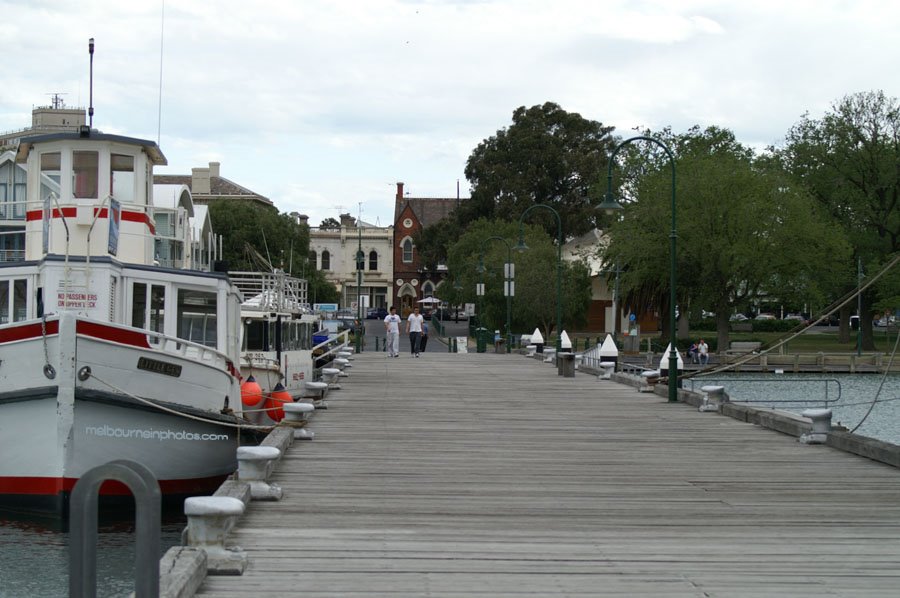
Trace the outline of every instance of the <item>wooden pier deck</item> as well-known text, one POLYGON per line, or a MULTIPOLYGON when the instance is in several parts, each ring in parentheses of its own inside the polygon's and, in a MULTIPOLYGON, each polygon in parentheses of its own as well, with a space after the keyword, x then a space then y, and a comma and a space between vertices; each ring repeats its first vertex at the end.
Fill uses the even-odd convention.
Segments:
POLYGON ((900 586, 900 470, 824 446, 801 445, 793 437, 665 400, 594 376, 558 377, 554 368, 517 355, 428 353, 419 358, 387 359, 383 353, 365 353, 356 357, 350 381, 310 423, 317 439, 293 444, 271 480, 285 488, 282 502, 253 502, 230 539, 251 555, 247 571, 241 577, 208 577, 197 595, 222 597, 473 596, 891 596, 900 586))

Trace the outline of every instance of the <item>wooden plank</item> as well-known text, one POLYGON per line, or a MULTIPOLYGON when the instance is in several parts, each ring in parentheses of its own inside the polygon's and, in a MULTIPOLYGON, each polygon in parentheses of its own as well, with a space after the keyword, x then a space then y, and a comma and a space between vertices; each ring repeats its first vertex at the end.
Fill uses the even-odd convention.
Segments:
POLYGON ((823 446, 801 445, 792 437, 676 403, 587 375, 562 379, 553 367, 517 355, 425 353, 419 358, 387 359, 382 352, 358 354, 344 390, 329 394, 329 411, 317 413, 310 426, 317 440, 293 445, 281 460, 272 481, 284 488, 283 502, 252 503, 232 537, 250 555, 250 563, 243 577, 207 577, 198 596, 537 596, 569 595, 766 596, 891 595, 899 585, 900 478, 896 469, 823 446))

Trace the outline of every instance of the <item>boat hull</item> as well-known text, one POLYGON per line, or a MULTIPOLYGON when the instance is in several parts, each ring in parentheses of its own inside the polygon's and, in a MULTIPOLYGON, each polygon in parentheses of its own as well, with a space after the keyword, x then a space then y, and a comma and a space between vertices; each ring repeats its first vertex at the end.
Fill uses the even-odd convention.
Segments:
MULTIPOLYGON (((175 497, 209 493, 235 469, 239 433, 234 418, 219 412, 238 396, 236 380, 216 364, 197 361, 187 354, 172 354, 122 341, 118 328, 88 335, 82 321, 64 317, 57 326, 43 326, 47 333, 30 339, 26 336, 0 345, 3 356, 0 378, 4 391, 0 395, 0 505, 10 508, 65 514, 68 497, 77 480, 92 468, 116 459, 129 459, 146 465, 158 480, 162 494, 175 497), (55 375, 49 378, 43 365, 48 355, 55 375), (137 368, 139 361, 149 369, 137 368)), ((101 489, 101 496, 131 501, 126 487, 109 481, 101 489)))

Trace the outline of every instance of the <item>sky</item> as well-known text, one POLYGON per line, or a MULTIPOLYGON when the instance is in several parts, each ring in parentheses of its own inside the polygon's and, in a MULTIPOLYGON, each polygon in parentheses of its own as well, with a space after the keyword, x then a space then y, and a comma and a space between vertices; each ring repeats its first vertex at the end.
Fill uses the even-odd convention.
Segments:
POLYGON ((221 175, 272 200, 281 211, 307 213, 312 226, 346 211, 383 226, 391 225, 397 181, 414 197, 468 197, 470 187, 464 176, 465 161, 478 144, 510 125, 514 109, 550 102, 611 127, 624 139, 636 129, 670 127, 678 133, 695 125, 731 128, 739 141, 758 149, 778 144, 805 113, 818 119, 841 97, 861 91, 882 90, 890 97, 900 96, 899 2, 867 0, 632 0, 146 0, 140 3, 117 0, 0 0, 0 29, 4 58, 0 76, 0 132, 31 124, 31 110, 60 92, 69 107, 89 105, 89 38, 95 38, 93 97, 95 129, 157 141, 169 162, 156 173, 185 174, 212 161, 221 162, 221 175))

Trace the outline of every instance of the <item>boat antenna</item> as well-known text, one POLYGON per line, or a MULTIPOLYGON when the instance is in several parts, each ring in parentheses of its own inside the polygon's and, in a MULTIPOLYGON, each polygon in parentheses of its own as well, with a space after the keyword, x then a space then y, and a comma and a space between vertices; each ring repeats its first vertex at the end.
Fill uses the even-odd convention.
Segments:
POLYGON ((160 37, 160 56, 159 79, 158 115, 158 124, 157 145, 160 145, 161 133, 161 114, 163 75, 163 54, 164 32, 165 0, 162 0, 161 28, 160 37))
POLYGON ((90 38, 89 41, 90 68, 89 83, 89 108, 88 112, 89 118, 89 127, 93 129, 93 117, 94 113, 93 102, 93 68, 94 46, 94 38, 90 38))
POLYGON ((292 275, 293 275, 292 269, 293 253, 293 239, 291 239, 290 245, 290 249, 288 273, 292 275))

